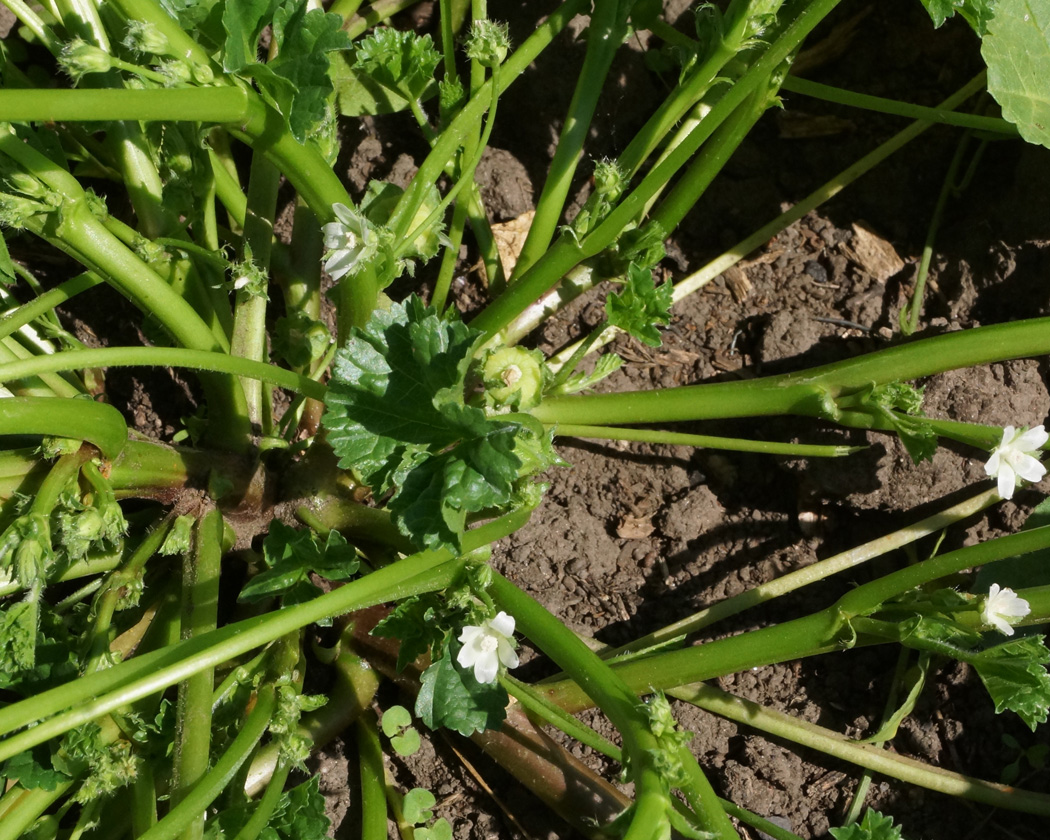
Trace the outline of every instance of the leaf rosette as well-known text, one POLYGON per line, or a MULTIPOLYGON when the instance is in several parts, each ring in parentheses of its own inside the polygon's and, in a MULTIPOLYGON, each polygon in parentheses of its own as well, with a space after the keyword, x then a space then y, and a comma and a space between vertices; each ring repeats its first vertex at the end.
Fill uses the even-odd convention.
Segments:
POLYGON ((378 496, 390 494, 387 504, 399 529, 419 546, 457 550, 469 514, 508 506, 517 494, 519 480, 555 461, 553 451, 521 416, 492 417, 466 401, 467 373, 482 334, 457 319, 442 317, 413 297, 374 314, 364 329, 356 330, 335 358, 333 377, 326 400, 328 439, 340 460, 339 467, 350 470, 378 496), (550 455, 536 459, 536 452, 550 455))

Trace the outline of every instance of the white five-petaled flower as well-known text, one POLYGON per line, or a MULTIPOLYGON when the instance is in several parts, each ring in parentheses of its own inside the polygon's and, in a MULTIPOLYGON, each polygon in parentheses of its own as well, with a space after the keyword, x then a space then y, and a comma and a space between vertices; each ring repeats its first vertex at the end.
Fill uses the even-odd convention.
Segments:
POLYGON ((333 212, 338 220, 324 225, 322 229, 325 237, 326 257, 324 267, 333 279, 337 280, 346 275, 354 276, 377 255, 380 243, 378 230, 358 211, 339 202, 332 205, 333 212))
POLYGON ((985 624, 994 626, 1003 634, 1010 636, 1014 634, 1009 618, 1022 618, 1030 614, 1030 606, 1027 601, 1017 596, 1011 588, 1002 588, 997 584, 992 584, 982 611, 982 620, 985 624))
POLYGON ((513 635, 515 626, 514 618, 501 610, 494 618, 486 620, 479 626, 468 625, 463 627, 459 639, 463 646, 457 656, 458 663, 464 668, 473 668, 475 678, 480 683, 491 683, 495 681, 501 664, 508 669, 517 667, 519 659, 514 649, 513 635))
POLYGON ((1046 473, 1046 467, 1035 457, 1031 453, 1038 451, 1050 437, 1042 424, 1026 430, 1018 430, 1011 426, 1006 426, 1003 431, 1002 441, 993 451, 985 466, 986 474, 997 478, 999 495, 1004 499, 1010 499, 1020 478, 1033 483, 1041 480, 1046 473))

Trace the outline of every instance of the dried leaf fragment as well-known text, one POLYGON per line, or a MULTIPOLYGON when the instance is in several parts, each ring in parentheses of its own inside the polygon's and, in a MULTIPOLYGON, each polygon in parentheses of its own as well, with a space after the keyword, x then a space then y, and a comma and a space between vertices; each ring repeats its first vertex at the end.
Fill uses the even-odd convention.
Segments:
POLYGON ((890 242, 877 235, 866 223, 861 222, 852 224, 853 233, 852 248, 848 255, 867 273, 881 283, 893 276, 903 269, 905 264, 890 242))

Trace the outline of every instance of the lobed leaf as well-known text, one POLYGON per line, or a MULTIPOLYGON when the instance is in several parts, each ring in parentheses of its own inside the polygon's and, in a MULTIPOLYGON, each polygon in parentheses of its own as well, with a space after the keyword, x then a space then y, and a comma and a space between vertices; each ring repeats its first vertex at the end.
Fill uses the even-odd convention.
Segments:
POLYGON ((902 840, 901 828, 894 825, 892 817, 880 814, 879 812, 869 808, 860 822, 851 824, 840 828, 832 828, 828 830, 836 840, 902 840))
POLYGON ((334 375, 326 399, 325 427, 341 467, 352 471, 378 495, 393 491, 388 505, 400 530, 420 546, 457 549, 467 515, 511 503, 523 463, 516 453, 517 437, 533 434, 515 420, 489 416, 465 401, 467 373, 481 334, 456 319, 442 317, 414 297, 374 314, 364 329, 356 330, 336 356, 334 375))

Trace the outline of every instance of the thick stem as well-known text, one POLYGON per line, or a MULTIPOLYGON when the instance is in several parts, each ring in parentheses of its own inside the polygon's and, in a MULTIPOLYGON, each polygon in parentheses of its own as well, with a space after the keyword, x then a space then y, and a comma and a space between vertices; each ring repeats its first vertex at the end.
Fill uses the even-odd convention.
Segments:
POLYGON ((594 113, 613 59, 627 33, 628 14, 633 3, 622 0, 608 0, 596 4, 587 31, 587 46, 583 63, 541 194, 536 205, 536 213, 512 275, 520 276, 546 251, 560 221, 571 183, 576 172, 594 113))
POLYGON ((39 397, 10 397, 0 400, 0 435, 40 434, 80 439, 93 444, 108 458, 113 459, 119 456, 127 440, 127 426, 120 412, 110 405, 90 401, 39 397))
MULTIPOLYGON (((174 761, 173 765, 174 781, 172 796, 175 812, 181 802, 185 801, 207 772, 210 763, 212 696, 214 689, 214 668, 206 668, 188 678, 179 688, 174 761)), ((193 551, 186 554, 183 565, 183 639, 193 639, 214 631, 217 625, 219 585, 222 552, 223 520, 218 510, 211 510, 199 521, 195 533, 193 551)), ((205 815, 202 809, 180 832, 182 840, 200 840, 203 836, 205 815)))
POLYGON ((1050 353, 1050 317, 972 329, 920 340, 801 372, 743 381, 679 387, 657 391, 551 397, 531 411, 544 424, 572 423, 577 424, 653 423, 746 416, 765 416, 784 413, 821 417, 834 417, 835 411, 829 400, 873 385, 912 380, 954 369, 1050 353))

